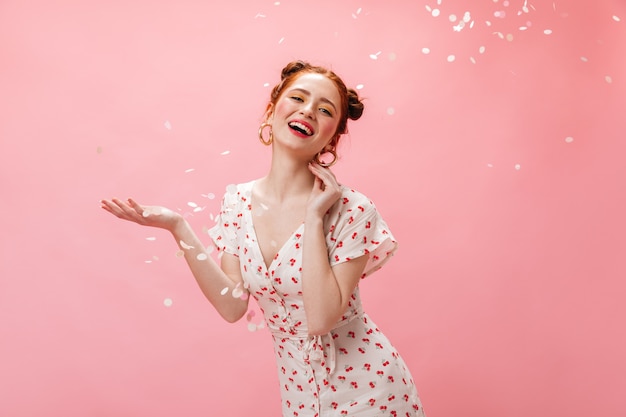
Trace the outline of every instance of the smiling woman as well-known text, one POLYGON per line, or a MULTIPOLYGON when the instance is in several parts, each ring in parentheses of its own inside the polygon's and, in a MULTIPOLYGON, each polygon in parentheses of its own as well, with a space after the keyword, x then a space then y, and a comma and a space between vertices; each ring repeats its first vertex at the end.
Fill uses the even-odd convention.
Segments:
POLYGON ((397 242, 372 201, 362 194, 340 183, 329 168, 336 160, 336 147, 342 134, 347 132, 347 119, 359 119, 364 108, 356 92, 347 88, 339 77, 327 69, 296 60, 283 69, 281 82, 273 89, 259 133, 261 141, 272 148, 272 158, 268 175, 227 189, 216 225, 208 232, 222 255, 220 265, 206 255, 207 251, 186 220, 178 213, 161 207, 143 206, 132 200, 102 200, 102 208, 120 218, 144 225, 166 229, 173 235, 203 293, 221 315, 230 323, 239 320, 247 311, 249 296, 253 296, 264 314, 265 322, 273 337, 284 416, 424 416, 413 378, 400 355, 363 309, 359 293, 360 280, 378 270, 395 253, 397 242), (329 163, 321 163, 319 157, 330 152, 335 158, 329 163), (225 289, 235 296, 225 298, 225 289), (270 136, 262 137, 267 127, 270 136))

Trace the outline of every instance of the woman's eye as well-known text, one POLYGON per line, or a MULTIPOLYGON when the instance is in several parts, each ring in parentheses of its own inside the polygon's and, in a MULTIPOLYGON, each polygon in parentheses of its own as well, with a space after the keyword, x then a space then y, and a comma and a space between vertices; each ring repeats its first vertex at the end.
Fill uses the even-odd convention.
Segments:
POLYGON ((302 102, 304 100, 301 97, 297 96, 293 96, 290 98, 296 101, 302 102))
POLYGON ((325 114, 329 116, 332 116, 332 112, 329 110, 325 108, 320 108, 320 111, 325 114))

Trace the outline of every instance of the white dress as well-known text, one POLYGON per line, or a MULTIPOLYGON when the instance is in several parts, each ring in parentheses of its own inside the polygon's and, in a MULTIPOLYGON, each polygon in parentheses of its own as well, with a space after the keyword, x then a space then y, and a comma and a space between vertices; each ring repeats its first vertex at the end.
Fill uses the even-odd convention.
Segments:
MULTIPOLYGON (((404 362, 394 347, 362 309, 358 286, 352 295, 347 311, 328 335, 308 336, 302 294, 301 276, 303 223, 288 239, 267 268, 256 239, 251 208, 251 194, 254 181, 229 187, 223 199, 217 223, 209 232, 218 250, 238 256, 244 282, 259 306, 273 338, 281 393, 283 416, 312 417, 341 416, 385 416, 404 417, 425 416, 412 378, 404 362)), ((342 186, 342 196, 324 218, 324 228, 331 266, 369 253, 369 260, 365 268, 363 278, 380 268, 396 250, 397 244, 372 202, 361 193, 342 186)))

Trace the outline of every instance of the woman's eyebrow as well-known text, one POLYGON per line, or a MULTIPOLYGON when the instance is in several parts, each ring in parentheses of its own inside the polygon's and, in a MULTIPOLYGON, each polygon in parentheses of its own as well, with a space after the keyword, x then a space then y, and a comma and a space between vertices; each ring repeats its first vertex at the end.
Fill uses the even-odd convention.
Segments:
MULTIPOLYGON (((323 97, 321 99, 320 97, 320 101, 327 103, 332 106, 335 112, 337 111, 336 107, 331 100, 323 97)), ((309 91, 301 88, 295 88, 291 91, 297 91, 308 96, 312 95, 311 94, 309 91)))

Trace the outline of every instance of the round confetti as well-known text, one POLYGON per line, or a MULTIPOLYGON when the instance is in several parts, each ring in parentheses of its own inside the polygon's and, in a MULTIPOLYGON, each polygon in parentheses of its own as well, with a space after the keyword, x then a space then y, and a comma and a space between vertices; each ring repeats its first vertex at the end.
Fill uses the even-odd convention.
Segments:
POLYGON ((433 9, 432 12, 432 16, 434 17, 438 17, 440 14, 440 10, 438 9, 433 9))
POLYGON ((486 50, 485 46, 480 46, 479 48, 479 52, 480 54, 484 54, 485 50, 486 50))
POLYGON ((184 257, 184 252, 181 250, 180 250, 176 252, 176 257, 180 257, 178 258, 184 257))
POLYGON ((512 34, 507 34, 506 37, 507 41, 509 41, 509 42, 513 41, 514 38, 512 34))
POLYGON ((98 154, 101 154, 102 152, 102 147, 100 146, 98 146, 96 150, 98 154))
POLYGON ((572 143, 574 140, 574 138, 570 136, 569 136, 565 138, 565 142, 568 143, 572 143))
POLYGON ((165 298, 163 302, 164 306, 167 307, 171 307, 173 303, 172 299, 170 298, 165 298))
POLYGON ((455 55, 450 55, 447 57, 447 61, 450 62, 454 62, 456 58, 455 55))
POLYGON ((606 77, 605 75, 605 81, 610 84, 612 83, 612 77, 607 75, 606 77))
POLYGON ((548 29, 546 29, 545 31, 544 29, 544 34, 548 35, 552 34, 552 30, 548 29))
POLYGON ((169 121, 165 121, 164 125, 166 129, 171 130, 172 128, 171 123, 169 121))
POLYGON ((203 261, 208 259, 208 255, 205 253, 201 253, 196 256, 197 260, 203 261))
POLYGON ((238 285, 232 291, 232 297, 235 298, 240 298, 243 296, 244 292, 244 290, 238 285))
POLYGON ((449 15, 449 21, 452 22, 456 22, 457 18, 458 17, 454 14, 450 14, 452 15, 449 15))
POLYGON ((248 323, 247 326, 249 331, 251 332, 255 332, 257 329, 257 325, 254 323, 248 323))
POLYGON ((516 164, 515 166, 515 170, 519 170, 521 169, 521 165, 520 164, 516 164))
POLYGON ((430 53, 430 49, 426 47, 422 48, 422 53, 424 54, 428 54, 430 53))
POLYGON ((392 53, 389 53, 388 57, 390 61, 392 61, 396 60, 397 56, 394 52, 390 52, 392 53))
POLYGON ((395 109, 393 107, 389 107, 387 110, 387 114, 389 115, 393 115, 395 113, 395 109))

